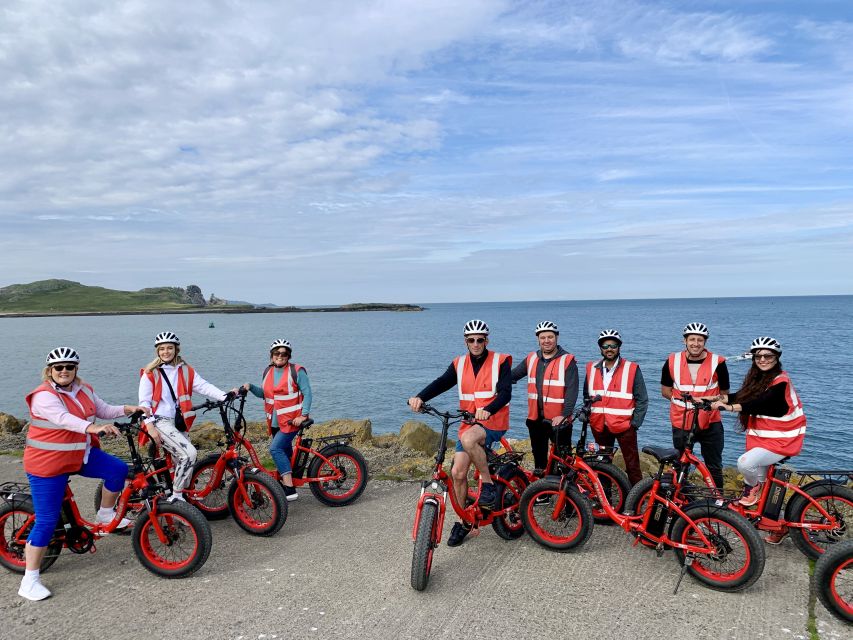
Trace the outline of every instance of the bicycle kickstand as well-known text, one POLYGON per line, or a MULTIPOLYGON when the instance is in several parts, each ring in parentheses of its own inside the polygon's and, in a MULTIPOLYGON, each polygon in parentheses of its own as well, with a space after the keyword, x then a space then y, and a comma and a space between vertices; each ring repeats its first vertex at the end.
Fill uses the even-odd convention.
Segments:
POLYGON ((673 595, 677 595, 678 590, 683 579, 693 561, 693 557, 686 554, 684 563, 680 571, 679 577, 675 586, 674 590, 673 595))

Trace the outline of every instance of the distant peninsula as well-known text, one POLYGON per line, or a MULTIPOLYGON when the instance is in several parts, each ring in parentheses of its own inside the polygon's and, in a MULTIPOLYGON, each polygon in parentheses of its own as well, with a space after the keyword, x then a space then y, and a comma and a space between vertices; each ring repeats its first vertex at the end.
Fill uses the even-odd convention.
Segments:
POLYGON ((0 288, 0 317, 58 316, 77 315, 121 315, 195 313, 276 313, 386 311, 422 311, 423 307, 410 304, 363 303, 313 308, 264 304, 258 305, 241 301, 230 302, 212 294, 206 299, 198 286, 145 288, 138 291, 124 291, 85 285, 71 280, 51 279, 24 284, 15 284, 0 288))

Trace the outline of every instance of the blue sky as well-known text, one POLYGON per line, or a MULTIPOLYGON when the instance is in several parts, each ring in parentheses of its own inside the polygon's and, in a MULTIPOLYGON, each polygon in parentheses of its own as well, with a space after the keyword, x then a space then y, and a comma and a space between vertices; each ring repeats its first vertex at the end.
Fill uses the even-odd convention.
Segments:
POLYGON ((195 283, 221 297, 284 304, 332 304, 359 301, 415 302, 853 293, 853 15, 846 2, 510 2, 486 0, 178 3, 11 0, 0 7, 0 286, 56 276, 121 289, 195 283))

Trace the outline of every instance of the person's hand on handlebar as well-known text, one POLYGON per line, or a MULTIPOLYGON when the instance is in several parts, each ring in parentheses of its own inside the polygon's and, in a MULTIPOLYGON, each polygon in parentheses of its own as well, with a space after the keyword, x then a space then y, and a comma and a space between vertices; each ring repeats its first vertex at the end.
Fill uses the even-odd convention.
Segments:
POLYGON ((310 419, 309 416, 304 415, 300 415, 292 419, 291 422, 292 423, 294 427, 299 427, 305 422, 310 419))
POLYGON ((408 398, 408 404, 413 412, 420 413, 424 405, 424 401, 418 396, 408 398))
POLYGON ((474 414, 475 420, 479 422, 482 422, 489 419, 491 417, 491 413, 484 408, 477 408, 474 414))
POLYGON ((112 424, 93 424, 88 425, 86 429, 86 433, 92 434, 100 436, 105 435, 109 435, 114 437, 120 435, 121 432, 112 424))
POLYGON ((124 405, 124 416, 130 416, 138 411, 142 411, 145 417, 151 416, 151 408, 146 406, 136 406, 124 405))
POLYGON ((571 416, 557 416, 551 420, 552 427, 558 427, 566 423, 571 421, 571 416))

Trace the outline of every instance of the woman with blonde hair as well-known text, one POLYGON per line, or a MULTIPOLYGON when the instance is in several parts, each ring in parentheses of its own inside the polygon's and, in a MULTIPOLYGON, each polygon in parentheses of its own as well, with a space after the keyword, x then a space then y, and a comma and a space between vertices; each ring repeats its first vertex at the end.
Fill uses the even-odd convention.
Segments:
POLYGON ((180 355, 180 340, 175 333, 168 331, 157 334, 154 342, 156 358, 140 371, 139 404, 150 409, 153 417, 146 421, 146 430, 153 440, 171 455, 174 467, 173 492, 171 500, 184 500, 183 491, 190 482, 193 467, 197 457, 197 451, 186 435, 191 427, 195 417, 192 407, 192 393, 198 393, 216 401, 224 400, 227 394, 201 377, 180 355))
MULTIPOLYGON (((43 600, 52 594, 40 581, 40 568, 57 523, 70 473, 78 473, 82 476, 104 479, 104 486, 100 507, 96 517, 97 523, 106 524, 115 519, 114 505, 127 477, 128 467, 121 459, 101 451, 95 434, 102 433, 114 436, 120 433, 111 423, 95 424, 95 418, 110 420, 133 413, 143 407, 109 405, 99 398, 90 385, 77 376, 80 359, 76 351, 69 347, 57 347, 48 354, 40 385, 26 396, 30 417, 23 463, 30 485, 35 515, 35 522, 27 538, 25 550, 26 568, 18 594, 29 600, 43 600)), ((123 518, 117 528, 126 528, 131 522, 123 518)))

